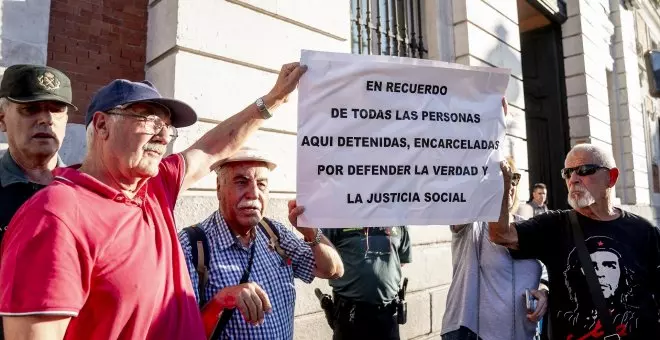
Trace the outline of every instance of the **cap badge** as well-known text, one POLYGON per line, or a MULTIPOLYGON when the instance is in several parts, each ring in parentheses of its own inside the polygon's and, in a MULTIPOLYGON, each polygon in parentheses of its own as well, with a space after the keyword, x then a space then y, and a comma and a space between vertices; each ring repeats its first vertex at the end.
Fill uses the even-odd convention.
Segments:
POLYGON ((40 86, 41 86, 47 90, 51 91, 52 90, 59 89, 61 84, 60 82, 53 73, 49 72, 45 72, 37 77, 38 82, 40 86))

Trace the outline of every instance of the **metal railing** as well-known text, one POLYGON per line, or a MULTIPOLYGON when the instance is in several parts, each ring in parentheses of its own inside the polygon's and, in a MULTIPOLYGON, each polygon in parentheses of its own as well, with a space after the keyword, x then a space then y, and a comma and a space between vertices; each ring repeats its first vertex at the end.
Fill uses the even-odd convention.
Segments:
POLYGON ((420 58, 424 58, 427 53, 424 43, 422 16, 422 0, 351 0, 351 14, 352 52, 359 54, 368 54, 387 55, 420 58))

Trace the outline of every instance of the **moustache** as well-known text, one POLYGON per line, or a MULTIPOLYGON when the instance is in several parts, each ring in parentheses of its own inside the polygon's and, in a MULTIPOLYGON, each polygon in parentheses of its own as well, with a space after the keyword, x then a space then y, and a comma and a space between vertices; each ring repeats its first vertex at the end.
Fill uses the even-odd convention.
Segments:
POLYGON ((32 135, 32 136, 37 137, 49 137, 55 139, 59 141, 59 140, 53 130, 49 128, 37 128, 32 135))
POLYGON ((166 151, 166 145, 161 144, 157 143, 148 143, 144 145, 143 150, 146 151, 150 151, 155 152, 161 155, 165 153, 166 151))
POLYGON ((254 201, 250 201, 248 202, 241 202, 238 204, 238 208, 241 209, 247 208, 256 209, 260 209, 261 207, 259 203, 254 201))
POLYGON ((570 193, 583 193, 587 192, 587 189, 584 187, 578 184, 576 184, 572 186, 570 190, 570 193))

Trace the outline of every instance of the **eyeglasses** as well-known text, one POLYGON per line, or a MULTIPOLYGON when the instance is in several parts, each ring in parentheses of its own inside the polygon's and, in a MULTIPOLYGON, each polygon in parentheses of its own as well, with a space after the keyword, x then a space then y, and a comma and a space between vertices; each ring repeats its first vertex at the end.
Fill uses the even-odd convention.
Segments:
POLYGON ((155 135, 159 133, 164 129, 167 129, 169 137, 173 140, 178 137, 178 132, 176 128, 163 122, 161 118, 155 115, 147 115, 147 116, 134 113, 112 110, 105 113, 109 114, 134 118, 142 122, 146 134, 155 135))
POLYGON ((521 178, 521 174, 519 173, 513 173, 512 176, 511 183, 513 186, 517 186, 519 183, 521 178))
POLYGON ((592 175, 598 171, 598 170, 603 169, 610 170, 609 168, 594 164, 586 164, 580 166, 569 168, 565 168, 561 170, 561 175, 563 179, 569 180, 571 176, 574 171, 578 176, 584 177, 582 176, 588 176, 592 175))

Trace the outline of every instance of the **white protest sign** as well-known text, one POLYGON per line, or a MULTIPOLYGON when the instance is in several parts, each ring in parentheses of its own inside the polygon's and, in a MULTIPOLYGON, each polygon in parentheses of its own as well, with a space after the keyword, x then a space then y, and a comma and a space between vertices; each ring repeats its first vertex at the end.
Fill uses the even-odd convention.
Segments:
POLYGON ((505 124, 501 103, 509 78, 509 70, 490 68, 475 68, 427 60, 308 51, 302 51, 301 63, 309 67, 299 84, 297 170, 297 204, 305 207, 305 213, 299 217, 298 225, 331 228, 358 226, 432 225, 469 223, 476 220, 495 221, 499 218, 503 187, 499 163, 503 158, 505 124))

